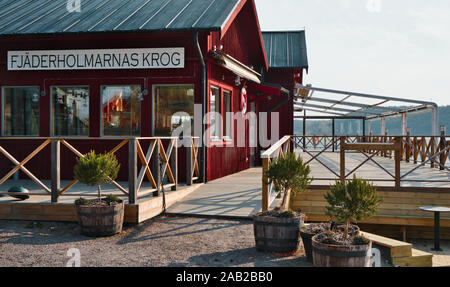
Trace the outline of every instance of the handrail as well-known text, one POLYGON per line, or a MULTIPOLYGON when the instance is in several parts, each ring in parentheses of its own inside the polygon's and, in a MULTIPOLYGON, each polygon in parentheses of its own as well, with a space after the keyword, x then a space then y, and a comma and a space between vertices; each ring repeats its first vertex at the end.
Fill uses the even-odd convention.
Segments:
MULTIPOLYGON (((184 146, 188 164, 187 169, 187 185, 192 184, 194 180, 198 179, 200 174, 198 162, 198 137, 75 137, 0 137, 0 154, 15 165, 0 181, 1 186, 19 170, 41 187, 46 192, 31 192, 30 195, 51 196, 51 203, 59 202, 59 196, 75 196, 74 193, 66 194, 78 181, 73 179, 66 187, 61 187, 61 181, 60 168, 62 163, 61 158, 62 147, 78 158, 84 157, 75 143, 79 144, 79 141, 115 141, 119 142, 107 153, 114 154, 124 149, 124 146, 128 145, 128 190, 115 181, 111 182, 123 193, 122 197, 127 195, 129 204, 135 204, 139 196, 143 196, 141 187, 145 176, 150 183, 154 195, 158 196, 163 188, 170 188, 176 191, 178 184, 178 151, 181 147, 177 144, 179 140, 188 141, 188 146, 184 146), (24 166, 49 146, 51 149, 50 153, 51 157, 49 162, 51 186, 47 186, 30 171, 24 166), (8 152, 6 144, 18 140, 32 142, 41 141, 37 147, 21 161, 17 160, 15 155, 8 152), (146 145, 150 142, 148 149, 144 150, 143 141, 146 145), (167 184, 162 183, 166 175, 168 180, 167 184)), ((1 191, 0 194, 9 194, 1 191)), ((87 193, 82 196, 89 196, 87 193)))
POLYGON ((290 141, 291 137, 292 136, 284 136, 283 138, 273 145, 267 150, 261 154, 261 158, 272 158, 276 151, 277 152, 286 142, 290 141))
MULTIPOLYGON (((378 136, 371 135, 367 136, 309 136, 295 135, 293 136, 285 136, 274 144, 261 154, 263 166, 262 203, 262 211, 268 210, 273 196, 272 186, 266 184, 265 172, 271 163, 286 155, 289 150, 300 150, 311 157, 306 163, 316 161, 333 174, 336 178, 315 178, 315 180, 332 180, 336 179, 345 180, 367 162, 370 162, 388 174, 388 179, 382 178, 366 179, 372 181, 395 182, 394 189, 398 191, 407 189, 401 186, 401 182, 417 182, 417 179, 406 177, 422 166, 428 165, 432 168, 438 168, 443 171, 450 171, 450 136, 394 136, 390 135, 378 136), (339 165, 334 169, 322 160, 319 156, 332 150, 340 152, 339 165), (346 151, 364 155, 363 159, 349 172, 345 170, 346 151), (376 156, 394 159, 394 169, 390 170, 377 161, 376 156), (411 163, 411 168, 405 165, 406 169, 401 169, 402 162, 411 163)), ((425 179, 420 181, 430 183, 450 183, 447 179, 439 178, 435 179, 425 179)), ((442 186, 438 185, 434 187, 438 189, 442 186)), ((442 189, 450 189, 443 186, 442 189)))

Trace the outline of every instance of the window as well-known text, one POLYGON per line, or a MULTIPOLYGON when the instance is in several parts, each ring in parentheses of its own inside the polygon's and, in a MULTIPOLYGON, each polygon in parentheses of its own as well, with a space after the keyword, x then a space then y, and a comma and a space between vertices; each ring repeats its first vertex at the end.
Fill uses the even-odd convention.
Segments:
POLYGON ((3 135, 8 136, 39 136, 39 123, 40 87, 3 87, 3 135))
POLYGON ((211 87, 210 90, 210 132, 211 138, 220 138, 220 115, 221 111, 220 106, 221 102, 220 93, 220 89, 215 87, 211 87))
POLYGON ((231 101, 232 95, 230 91, 223 90, 223 137, 226 139, 231 139, 232 137, 232 103, 231 101))
POLYGON ((53 136, 89 136, 89 87, 51 87, 52 117, 52 132, 53 136))
POLYGON ((154 123, 153 130, 155 136, 171 136, 173 131, 187 121, 191 124, 191 136, 194 132, 194 86, 192 85, 158 85, 154 87, 154 123), (177 113, 185 113, 185 115, 173 115, 177 113))
POLYGON ((141 105, 140 100, 141 96, 141 87, 138 85, 133 85, 129 86, 101 86, 102 112, 102 131, 104 136, 140 136, 141 132, 141 126, 140 122, 141 116, 141 105))

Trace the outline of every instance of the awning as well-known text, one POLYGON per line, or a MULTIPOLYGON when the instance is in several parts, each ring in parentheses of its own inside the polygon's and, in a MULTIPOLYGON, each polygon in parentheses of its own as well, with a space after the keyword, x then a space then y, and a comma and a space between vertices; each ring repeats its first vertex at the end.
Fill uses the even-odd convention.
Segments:
POLYGON ((272 96, 279 96, 283 93, 285 94, 289 94, 289 90, 286 89, 280 85, 276 85, 267 83, 249 83, 248 87, 264 94, 272 96))
POLYGON ((261 83, 260 79, 261 75, 249 67, 228 55, 227 54, 214 52, 213 56, 218 62, 221 65, 235 74, 240 77, 259 84, 261 83))

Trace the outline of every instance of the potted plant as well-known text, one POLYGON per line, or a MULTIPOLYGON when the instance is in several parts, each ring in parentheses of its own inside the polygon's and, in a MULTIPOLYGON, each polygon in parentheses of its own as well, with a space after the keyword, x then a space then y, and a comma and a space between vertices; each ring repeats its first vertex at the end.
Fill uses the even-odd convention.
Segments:
POLYGON ((276 189, 284 193, 281 205, 273 210, 257 213, 253 217, 256 248, 261 251, 265 251, 290 254, 295 253, 299 250, 301 238, 300 237, 300 227, 303 225, 305 216, 303 214, 290 210, 289 206, 291 194, 295 194, 306 189, 311 181, 309 177, 310 171, 310 167, 304 163, 301 157, 289 152, 285 157, 271 163, 265 172, 266 184, 273 183, 276 189))
POLYGON ((110 195, 102 199, 101 185, 111 182, 116 179, 120 168, 120 165, 113 154, 96 154, 93 150, 81 158, 77 159, 77 163, 74 169, 74 177, 80 182, 89 186, 96 186, 98 191, 97 199, 89 200, 82 198, 76 200, 77 213, 82 233, 85 235, 94 237, 109 236, 121 232, 123 223, 124 213, 124 203, 116 196, 110 195))
MULTIPOLYGON (((301 232, 300 232, 305 252, 306 257, 309 262, 313 262, 312 243, 312 237, 318 234, 328 231, 333 231, 338 232, 343 231, 343 228, 345 228, 345 225, 341 224, 331 221, 327 222, 322 222, 312 223, 306 224, 301 227, 301 232)), ((350 236, 354 236, 359 235, 360 230, 358 226, 351 224, 348 232, 350 236)))
POLYGON ((316 235, 312 238, 313 258, 314 265, 320 267, 368 267, 370 263, 371 246, 372 242, 360 235, 353 235, 359 231, 359 228, 351 232, 351 222, 356 222, 371 216, 376 213, 378 207, 381 202, 376 192, 376 188, 367 181, 357 178, 356 175, 349 182, 343 181, 337 181, 324 196, 328 204, 326 214, 344 223, 338 227, 333 231, 327 231, 316 235))

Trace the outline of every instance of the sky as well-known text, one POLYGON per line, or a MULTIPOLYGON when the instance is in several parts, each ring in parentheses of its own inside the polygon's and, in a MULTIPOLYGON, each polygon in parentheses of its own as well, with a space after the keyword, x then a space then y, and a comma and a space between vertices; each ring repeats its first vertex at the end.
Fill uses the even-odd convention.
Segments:
POLYGON ((305 76, 304 84, 312 84, 312 86, 388 96, 436 102, 440 105, 450 105, 450 1, 446 0, 278 0, 255 0, 262 31, 285 30, 306 30, 306 36, 309 64, 309 73, 305 76))

